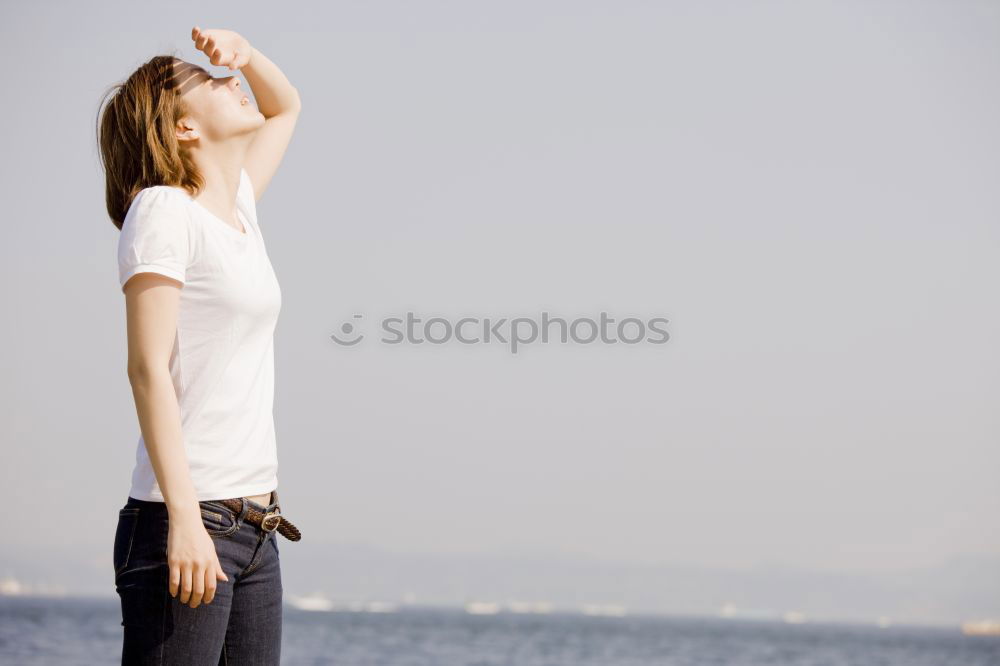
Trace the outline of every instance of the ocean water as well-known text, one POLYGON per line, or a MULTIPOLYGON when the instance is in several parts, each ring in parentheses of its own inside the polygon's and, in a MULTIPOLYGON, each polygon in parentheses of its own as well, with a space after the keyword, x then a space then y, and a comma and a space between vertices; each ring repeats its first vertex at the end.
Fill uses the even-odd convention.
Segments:
MULTIPOLYGON (((397 666, 654 666, 1000 666, 1000 637, 964 636, 956 629, 891 626, 887 628, 830 624, 791 624, 763 621, 654 617, 648 616, 598 617, 570 614, 530 615, 522 614, 470 615, 460 610, 403 608, 395 613, 315 612, 284 608, 282 663, 292 665, 397 666)), ((121 618, 117 599, 0 597, 0 664, 6 666, 68 664, 116 664, 120 662, 121 618)))

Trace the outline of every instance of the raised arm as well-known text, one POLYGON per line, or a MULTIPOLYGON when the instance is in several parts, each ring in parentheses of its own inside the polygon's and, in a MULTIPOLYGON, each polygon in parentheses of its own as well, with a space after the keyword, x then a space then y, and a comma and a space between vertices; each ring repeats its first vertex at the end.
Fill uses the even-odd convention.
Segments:
POLYGON ((196 26, 192 29, 192 37, 197 48, 207 54, 213 64, 241 70, 251 88, 259 111, 267 120, 256 132, 247 154, 244 166, 251 180, 256 200, 260 200, 282 159, 293 134, 301 107, 298 91, 275 64, 254 47, 242 36, 231 31, 218 29, 202 30, 196 26))

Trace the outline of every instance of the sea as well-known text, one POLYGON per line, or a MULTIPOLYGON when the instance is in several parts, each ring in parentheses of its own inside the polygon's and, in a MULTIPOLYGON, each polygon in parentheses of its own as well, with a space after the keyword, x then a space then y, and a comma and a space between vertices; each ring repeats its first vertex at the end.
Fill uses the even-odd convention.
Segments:
MULTIPOLYGON (((881 626, 807 622, 791 624, 780 621, 640 615, 605 616, 565 613, 533 614, 511 613, 471 614, 459 609, 404 606, 394 612, 310 611, 285 606, 282 633, 282 664, 297 665, 382 666, 843 666, 1000 666, 1000 636, 964 636, 958 627, 881 626)), ((122 630, 118 598, 0 596, 0 663, 4 666, 120 664, 122 630)))

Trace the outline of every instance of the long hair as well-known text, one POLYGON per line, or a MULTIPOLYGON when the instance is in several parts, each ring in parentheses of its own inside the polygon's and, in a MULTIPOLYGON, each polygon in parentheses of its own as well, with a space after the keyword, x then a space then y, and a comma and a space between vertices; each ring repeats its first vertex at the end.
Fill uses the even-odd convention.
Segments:
POLYGON ((101 161, 105 170, 107 211, 116 228, 121 229, 126 215, 136 194, 144 188, 157 185, 180 186, 194 196, 203 186, 205 181, 187 150, 176 139, 176 123, 189 112, 174 74, 175 54, 155 56, 137 69, 122 83, 113 84, 103 95, 97 123, 97 140, 101 161))

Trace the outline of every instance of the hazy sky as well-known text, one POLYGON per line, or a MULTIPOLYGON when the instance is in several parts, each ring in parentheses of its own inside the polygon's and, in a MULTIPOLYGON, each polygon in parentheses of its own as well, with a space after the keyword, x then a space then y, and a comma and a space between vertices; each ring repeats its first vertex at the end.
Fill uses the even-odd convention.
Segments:
POLYGON ((996 306, 1000 241, 1000 5, 987 2, 424 2, 235 4, 54 3, 3 5, 0 52, 5 62, 3 193, 8 241, 0 245, 9 318, 0 335, 4 347, 0 475, 7 516, 46 516, 28 530, 4 530, 6 548, 65 547, 74 557, 106 564, 107 580, 117 511, 127 497, 139 427, 125 371, 124 301, 116 280, 117 231, 106 215, 93 127, 101 94, 149 57, 172 50, 222 76, 190 42, 191 26, 233 28, 279 65, 301 93, 303 108, 296 135, 257 213, 284 298, 276 335, 276 420, 283 510, 304 532, 301 544, 282 543, 283 559, 318 541, 366 544, 411 553, 547 553, 621 561, 735 567, 772 563, 835 571, 884 571, 934 565, 959 554, 999 554, 1000 314, 996 306), (530 344, 514 355, 501 345, 384 345, 372 325, 382 316, 539 317, 542 310, 561 317, 666 317, 667 345, 530 344), (361 312, 370 336, 353 349, 336 345, 327 336, 361 312))

